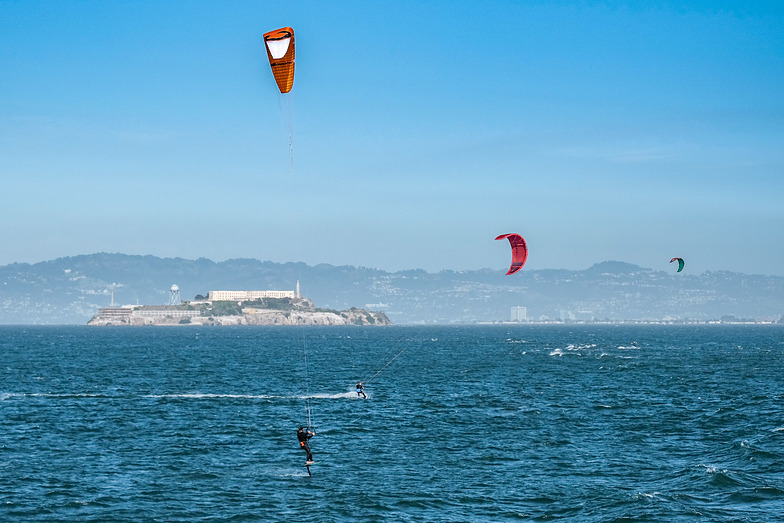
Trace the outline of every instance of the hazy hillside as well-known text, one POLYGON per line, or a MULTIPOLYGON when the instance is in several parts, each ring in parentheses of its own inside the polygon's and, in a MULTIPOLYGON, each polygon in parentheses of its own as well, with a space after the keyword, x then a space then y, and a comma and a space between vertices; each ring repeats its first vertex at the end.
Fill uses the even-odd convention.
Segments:
POLYGON ((557 318, 631 320, 640 319, 718 319, 729 314, 741 318, 779 318, 784 312, 784 278, 724 272, 707 272, 699 275, 660 272, 620 262, 603 262, 581 271, 559 270, 524 271, 509 277, 501 270, 427 273, 421 270, 390 272, 360 267, 266 262, 250 259, 238 259, 217 263, 207 259, 192 260, 102 253, 57 259, 35 264, 11 264, 0 268, 0 324, 86 323, 100 307, 110 306, 111 288, 115 288, 115 304, 166 304, 171 284, 178 284, 183 300, 191 300, 198 294, 206 295, 209 290, 293 290, 299 279, 302 293, 318 306, 343 310, 354 306, 384 311, 394 323, 441 323, 509 320, 511 306, 526 306, 529 319, 557 318))

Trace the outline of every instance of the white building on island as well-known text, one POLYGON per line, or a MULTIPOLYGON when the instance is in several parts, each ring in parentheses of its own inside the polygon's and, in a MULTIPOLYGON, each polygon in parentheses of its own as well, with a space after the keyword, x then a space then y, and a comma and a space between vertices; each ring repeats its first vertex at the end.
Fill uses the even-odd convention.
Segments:
POLYGON ((296 291, 275 290, 253 291, 209 291, 208 296, 208 301, 251 301, 259 299, 273 298, 277 299, 286 298, 299 298, 299 281, 297 281, 296 287, 296 291))

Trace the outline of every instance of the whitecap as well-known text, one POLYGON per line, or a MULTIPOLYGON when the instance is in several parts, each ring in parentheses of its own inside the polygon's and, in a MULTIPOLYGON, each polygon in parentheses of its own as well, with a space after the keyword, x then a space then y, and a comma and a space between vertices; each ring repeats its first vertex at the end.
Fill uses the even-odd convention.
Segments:
POLYGON ((564 349, 556 348, 552 350, 549 355, 552 356, 563 356, 570 353, 580 356, 579 350, 572 345, 568 345, 565 349, 568 352, 564 352, 564 349))
POLYGON ((719 469, 718 467, 714 466, 710 466, 702 464, 700 464, 701 468, 702 466, 708 474, 727 474, 729 470, 725 469, 719 469))

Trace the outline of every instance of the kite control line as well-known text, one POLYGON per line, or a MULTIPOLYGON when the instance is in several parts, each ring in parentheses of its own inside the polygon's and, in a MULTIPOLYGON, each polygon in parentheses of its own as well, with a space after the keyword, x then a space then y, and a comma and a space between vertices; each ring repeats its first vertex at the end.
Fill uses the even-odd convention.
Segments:
POLYGON ((399 352, 370 378, 366 380, 364 380, 364 383, 368 383, 379 374, 404 352, 409 348, 407 347, 406 347, 399 352))

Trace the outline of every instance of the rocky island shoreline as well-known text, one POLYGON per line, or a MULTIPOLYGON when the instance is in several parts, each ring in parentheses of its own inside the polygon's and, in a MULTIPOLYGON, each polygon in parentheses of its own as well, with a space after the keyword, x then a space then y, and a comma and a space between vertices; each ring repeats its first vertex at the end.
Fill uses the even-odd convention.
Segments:
POLYGON ((133 306, 103 308, 86 324, 92 326, 190 325, 344 325, 377 326, 392 325, 384 312, 370 311, 354 307, 341 311, 316 308, 311 300, 306 298, 265 298, 251 301, 209 301, 189 302, 178 305, 156 306, 133 306))

